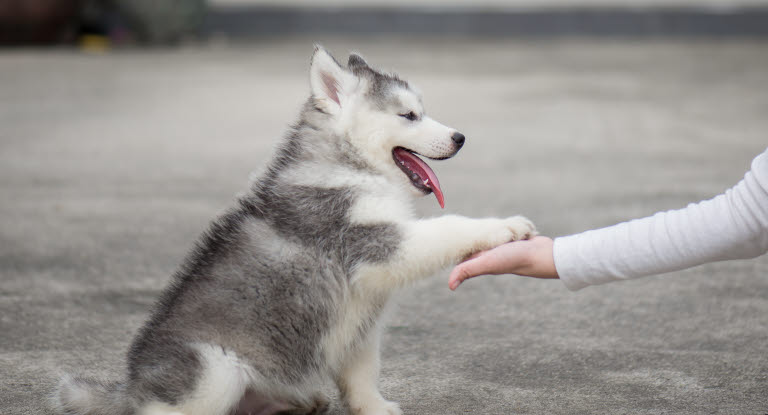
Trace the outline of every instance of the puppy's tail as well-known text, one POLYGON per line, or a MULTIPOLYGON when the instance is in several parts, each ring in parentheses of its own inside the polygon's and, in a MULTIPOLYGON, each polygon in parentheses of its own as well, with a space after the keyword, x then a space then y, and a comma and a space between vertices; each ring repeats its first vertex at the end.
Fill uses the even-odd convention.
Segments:
POLYGON ((109 383, 89 378, 73 377, 65 374, 61 380, 51 399, 51 406, 57 413, 69 415, 129 415, 133 413, 132 405, 122 383, 109 383))

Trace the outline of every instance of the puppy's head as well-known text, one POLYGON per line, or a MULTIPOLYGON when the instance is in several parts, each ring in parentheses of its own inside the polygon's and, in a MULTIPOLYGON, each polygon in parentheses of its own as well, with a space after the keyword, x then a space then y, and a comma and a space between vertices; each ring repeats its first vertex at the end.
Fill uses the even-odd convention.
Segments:
POLYGON ((424 195, 434 192, 440 205, 444 206, 442 191, 437 178, 433 171, 419 156, 437 160, 447 159, 455 155, 464 144, 464 137, 461 133, 434 120, 427 116, 420 95, 405 81, 392 74, 387 74, 370 67, 363 58, 356 54, 351 54, 346 67, 341 66, 324 48, 316 47, 311 66, 310 81, 315 106, 329 115, 331 127, 337 135, 344 137, 352 144, 367 163, 390 180, 404 184, 416 195, 424 195))

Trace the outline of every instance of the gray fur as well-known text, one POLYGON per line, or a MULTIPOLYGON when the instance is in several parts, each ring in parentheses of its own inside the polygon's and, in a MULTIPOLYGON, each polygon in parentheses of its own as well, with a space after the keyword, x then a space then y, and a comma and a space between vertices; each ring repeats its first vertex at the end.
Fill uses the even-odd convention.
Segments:
MULTIPOLYGON (((318 160, 340 164, 361 171, 370 170, 348 142, 322 128, 329 115, 310 98, 264 174, 231 209, 213 222, 184 261, 130 347, 127 378, 121 383, 103 384, 87 379, 73 378, 63 384, 58 392, 58 409, 70 414, 131 414, 144 403, 154 401, 175 405, 184 400, 197 386, 203 367, 199 353, 192 345, 201 343, 220 346, 223 351, 234 353, 262 377, 278 385, 293 385, 326 368, 318 347, 322 338, 336 322, 343 302, 350 294, 351 277, 359 264, 385 262, 397 249, 401 236, 396 225, 385 223, 362 225, 350 223, 349 210, 359 193, 354 188, 326 188, 296 185, 286 181, 282 174, 299 164, 318 160), (90 411, 74 406, 72 393, 81 389, 91 404, 90 411)), ((395 76, 378 73, 358 57, 350 59, 350 70, 372 81, 370 94, 379 104, 385 101, 389 89, 408 84, 395 76)), ((361 319, 357 331, 359 341, 373 328, 386 303, 384 297, 371 300, 367 316, 361 319)), ((281 402, 261 402, 263 394, 256 384, 248 390, 239 406, 262 407, 280 407, 281 402)))
POLYGON ((356 53, 351 53, 348 58, 347 68, 352 69, 356 67, 363 67, 361 66, 369 67, 369 66, 362 56, 356 53))
POLYGON ((391 92, 396 88, 410 89, 410 85, 395 74, 390 74, 379 71, 369 66, 365 60, 359 55, 354 53, 349 56, 348 67, 356 76, 368 79, 371 84, 367 92, 367 97, 380 109, 397 106, 396 97, 391 92))

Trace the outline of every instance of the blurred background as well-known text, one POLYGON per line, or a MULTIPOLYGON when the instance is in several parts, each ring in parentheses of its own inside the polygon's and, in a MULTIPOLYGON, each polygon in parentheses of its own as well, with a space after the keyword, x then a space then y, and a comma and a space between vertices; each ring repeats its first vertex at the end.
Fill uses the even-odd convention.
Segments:
MULTIPOLYGON (((468 142, 455 159, 432 163, 447 198, 444 212, 431 196, 416 202, 419 215, 459 214, 476 217, 524 214, 536 222, 543 235, 559 236, 613 224, 712 197, 737 183, 768 141, 768 0, 338 0, 327 2, 301 0, 0 0, 0 414, 48 414, 44 399, 63 371, 109 378, 122 377, 124 352, 163 287, 206 224, 247 187, 249 174, 261 168, 308 95, 308 66, 314 43, 321 43, 343 62, 350 51, 360 52, 373 66, 395 71, 421 89, 429 115, 465 133, 468 142)), ((768 258, 712 264, 677 273, 569 292, 560 282, 496 276, 467 282, 454 294, 447 289, 447 271, 403 293, 388 324, 383 347, 382 392, 400 403, 407 414, 636 414, 767 413, 768 396, 768 258)))
POLYGON ((136 44, 175 44, 186 41, 219 38, 247 38, 256 36, 316 33, 356 34, 360 35, 381 34, 544 35, 622 35, 645 36, 678 35, 765 35, 768 4, 765 0, 486 0, 473 1, 451 0, 340 0, 325 2, 302 0, 3 0, 0 4, 0 41, 4 44, 77 44, 87 48, 136 44))

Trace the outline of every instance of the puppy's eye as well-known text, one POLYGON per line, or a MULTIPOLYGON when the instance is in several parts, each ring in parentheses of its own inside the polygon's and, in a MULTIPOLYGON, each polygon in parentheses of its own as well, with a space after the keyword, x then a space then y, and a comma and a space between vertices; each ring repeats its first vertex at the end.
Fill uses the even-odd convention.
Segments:
POLYGON ((418 116, 413 111, 409 111, 409 112, 397 114, 401 117, 405 118, 410 121, 414 121, 418 119, 418 116))

